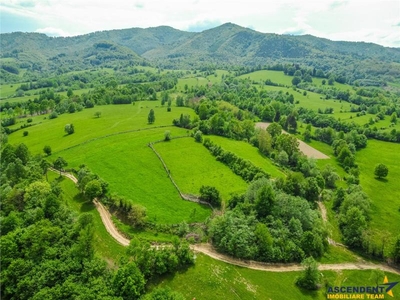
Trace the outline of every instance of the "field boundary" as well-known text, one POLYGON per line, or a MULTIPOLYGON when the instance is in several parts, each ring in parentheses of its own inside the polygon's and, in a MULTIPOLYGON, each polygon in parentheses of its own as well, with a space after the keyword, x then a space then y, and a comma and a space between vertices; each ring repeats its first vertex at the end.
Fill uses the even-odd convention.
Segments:
MULTIPOLYGON (((159 159, 161 162, 170 180, 178 192, 181 198, 184 200, 201 204, 206 205, 207 205, 212 209, 213 209, 212 205, 210 203, 200 200, 197 196, 186 194, 184 194, 174 180, 166 164, 161 155, 157 152, 153 146, 154 144, 159 143, 164 141, 160 140, 158 141, 152 142, 147 145, 153 150, 153 151, 159 159)), ((179 136, 177 137, 172 138, 170 139, 188 138, 188 136, 179 136)))

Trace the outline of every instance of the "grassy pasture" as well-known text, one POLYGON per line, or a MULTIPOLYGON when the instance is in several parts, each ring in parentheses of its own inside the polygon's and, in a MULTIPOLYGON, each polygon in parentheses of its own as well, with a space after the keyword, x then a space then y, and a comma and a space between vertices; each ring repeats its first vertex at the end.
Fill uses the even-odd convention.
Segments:
MULTIPOLYGON (((170 181, 160 161, 147 144, 152 141, 163 139, 165 129, 162 128, 118 135, 96 140, 70 149, 53 154, 50 160, 54 159, 58 156, 64 157, 68 162, 70 167, 76 168, 83 163, 91 170, 109 183, 109 190, 127 198, 138 204, 145 206, 150 221, 161 223, 178 223, 184 220, 188 222, 195 222, 204 221, 210 214, 210 208, 198 204, 182 200, 175 188, 170 181)), ((172 136, 183 135, 187 131, 182 129, 173 127, 170 129, 172 136)))
POLYGON ((22 84, 20 83, 15 83, 13 84, 6 84, 0 85, 0 99, 6 98, 9 96, 13 95, 16 91, 16 89, 22 84))
POLYGON ((189 88, 193 86, 199 86, 203 85, 204 86, 208 83, 208 79, 204 77, 195 77, 192 75, 194 77, 181 78, 178 79, 178 82, 176 86, 178 91, 184 92, 184 85, 185 87, 186 83, 189 88))
POLYGON ((273 164, 271 160, 260 153, 257 148, 243 141, 238 141, 218 136, 207 136, 210 140, 214 142, 225 150, 234 153, 238 156, 251 162, 256 166, 262 168, 266 172, 270 174, 273 178, 278 177, 285 177, 284 173, 280 171, 278 167, 273 164))
MULTIPOLYGON (((68 147, 82 143, 94 138, 123 131, 148 128, 164 125, 172 125, 172 120, 179 117, 181 113, 193 115, 193 111, 189 108, 177 107, 172 107, 172 112, 167 112, 167 109, 159 106, 159 101, 145 101, 138 102, 133 105, 114 105, 98 106, 71 114, 62 114, 58 118, 50 120, 48 119, 44 120, 44 115, 38 117, 38 120, 42 119, 41 123, 26 129, 29 133, 28 137, 23 137, 21 131, 17 131, 9 136, 9 143, 14 144, 24 142, 29 148, 32 153, 40 153, 45 145, 51 145, 53 152, 59 151, 68 147), (73 123, 75 129, 75 133, 71 135, 65 135, 64 129, 65 124, 73 123), (152 107, 155 111, 155 124, 147 124, 147 116, 152 107), (98 111, 102 113, 100 118, 94 117, 94 113, 98 111)), ((20 122, 27 122, 24 118, 20 122)), ((19 127, 21 123, 15 125, 19 127)))
POLYGON ((292 84, 291 82, 293 77, 284 74, 283 71, 263 70, 258 70, 260 71, 256 71, 246 74, 241 75, 237 78, 245 79, 248 78, 253 81, 260 82, 260 81, 264 82, 268 79, 269 79, 273 82, 279 84, 287 85, 291 86, 292 84))
POLYGON ((375 237, 379 239, 390 233, 390 235, 395 236, 399 234, 400 230, 400 187, 399 183, 400 173, 400 144, 386 142, 374 140, 369 140, 366 148, 357 152, 356 157, 356 161, 359 165, 360 171, 360 183, 367 194, 370 198, 372 203, 371 210, 371 215, 372 219, 370 225, 371 229, 377 233, 375 237), (375 178, 374 173, 375 165, 381 162, 389 167, 389 173, 386 179, 379 180, 375 178))
MULTIPOLYGON (((326 299, 326 288, 323 284, 319 291, 308 291, 299 289, 295 284, 296 278, 299 276, 299 272, 290 272, 278 273, 253 270, 231 265, 218 261, 212 259, 202 254, 197 254, 196 264, 187 270, 155 280, 150 284, 150 288, 154 288, 156 285, 164 287, 168 286, 172 289, 182 293, 186 299, 200 299, 204 300, 211 299, 291 299, 326 299)), ((332 271, 325 271, 321 272, 324 280, 328 282, 329 286, 354 286, 376 285, 371 270, 359 271, 345 271, 336 272, 332 271)), ((391 282, 400 280, 400 276, 389 273, 386 274, 391 282)), ((394 291, 395 296, 399 296, 396 287, 394 291)), ((379 281, 384 282, 383 278, 379 281)))
POLYGON ((220 83, 222 79, 222 75, 229 75, 229 71, 223 70, 216 70, 215 72, 217 75, 218 76, 212 75, 207 76, 207 78, 210 82, 215 83, 220 83))
POLYGON ((229 200, 231 194, 244 192, 247 187, 246 182, 240 177, 236 175, 226 166, 222 163, 217 161, 202 144, 196 142, 191 138, 184 138, 169 141, 168 143, 160 143, 153 145, 162 157, 170 171, 173 178, 183 193, 199 195, 200 186, 205 185, 214 186, 219 190, 223 200, 229 200))

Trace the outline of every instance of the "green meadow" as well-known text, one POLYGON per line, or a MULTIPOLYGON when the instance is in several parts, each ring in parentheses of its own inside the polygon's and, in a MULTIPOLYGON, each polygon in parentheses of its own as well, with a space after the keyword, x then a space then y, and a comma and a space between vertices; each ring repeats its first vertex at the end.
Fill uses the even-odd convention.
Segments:
MULTIPOLYGON (((182 200, 177 191, 170 181, 160 161, 153 151, 148 147, 148 143, 164 138, 165 128, 128 133, 95 140, 73 148, 53 154, 51 159, 61 156, 67 160, 70 167, 76 168, 82 164, 86 165, 109 184, 109 190, 132 201, 132 202, 146 207, 149 221, 161 223, 198 222, 204 221, 210 214, 210 208, 191 202, 182 200)), ((186 130, 178 128, 170 128, 172 136, 185 134, 186 130)))
POLYGON ((367 194, 370 198, 372 203, 371 210, 371 222, 370 226, 374 233, 377 233, 376 238, 378 240, 384 237, 389 233, 392 237, 398 235, 400 231, 400 187, 399 183, 400 173, 400 144, 386 142, 374 140, 369 140, 366 148, 357 152, 356 157, 356 161, 359 165, 360 171, 360 183, 367 194), (387 177, 379 180, 374 175, 374 168, 378 163, 382 163, 389 167, 389 172, 387 177))
MULTIPOLYGON (((157 286, 168 287, 183 294, 186 299, 210 300, 215 299, 269 299, 273 300, 300 299, 327 299, 326 292, 327 290, 324 282, 318 291, 308 291, 298 288, 295 284, 296 279, 300 274, 300 272, 267 272, 249 269, 232 265, 212 259, 202 254, 197 254, 195 265, 187 270, 181 271, 173 275, 167 276, 153 281, 149 288, 157 286)), ((367 285, 376 286, 375 276, 376 272, 370 270, 356 271, 345 271, 325 271, 321 272, 323 281, 329 286, 365 286, 367 285)), ((390 282, 396 281, 400 281, 400 276, 395 274, 387 273, 390 282)), ((394 292, 396 298, 390 299, 400 299, 400 292, 395 287, 394 292)), ((383 282, 383 273, 378 276, 379 283, 383 282)), ((385 299, 390 297, 386 295, 385 299)))
POLYGON ((260 71, 256 71, 246 74, 241 75, 237 78, 247 79, 248 78, 253 81, 260 82, 264 82, 268 79, 269 79, 273 82, 278 84, 287 85, 291 86, 293 84, 291 82, 293 77, 291 76, 285 75, 282 71, 264 70, 258 70, 260 71))
POLYGON ((170 142, 166 142, 155 144, 154 147, 164 160, 173 178, 183 193, 199 195, 199 190, 202 185, 214 186, 218 189, 223 200, 227 201, 233 193, 242 193, 246 190, 247 186, 246 182, 240 177, 232 172, 229 168, 222 163, 217 161, 201 143, 195 142, 193 138, 172 139, 170 142))
MULTIPOLYGON (((113 105, 99 106, 71 114, 64 114, 60 115, 55 119, 44 119, 44 115, 37 118, 40 122, 33 126, 23 129, 29 132, 29 136, 23 137, 22 131, 16 132, 9 136, 10 144, 25 143, 33 153, 40 153, 45 145, 51 146, 53 153, 69 147, 80 144, 92 139, 120 132, 164 126, 172 125, 172 120, 179 117, 181 113, 193 115, 194 113, 191 109, 180 107, 172 107, 172 112, 167 112, 166 108, 161 106, 159 101, 145 101, 138 102, 133 105, 113 105), (64 131, 65 124, 74 124, 75 132, 73 135, 66 135, 64 131), (150 109, 154 109, 156 118, 154 124, 148 124, 147 117, 150 109), (102 112, 100 118, 93 116, 96 111, 102 112)), ((13 126, 19 127, 22 124, 17 124, 13 126)), ((21 119, 21 122, 26 122, 26 119, 21 119)))
POLYGON ((262 168, 266 172, 270 174, 273 178, 278 177, 285 177, 285 175, 278 167, 274 165, 270 159, 260 153, 258 149, 246 142, 234 140, 218 136, 207 136, 210 140, 223 148, 224 150, 229 151, 244 159, 248 160, 256 166, 262 168))

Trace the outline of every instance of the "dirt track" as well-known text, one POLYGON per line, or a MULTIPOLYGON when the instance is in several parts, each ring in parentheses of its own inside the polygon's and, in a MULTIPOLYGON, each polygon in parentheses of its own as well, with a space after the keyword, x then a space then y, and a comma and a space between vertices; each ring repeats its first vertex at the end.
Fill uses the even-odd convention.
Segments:
MULTIPOLYGON (((303 267, 299 264, 270 264, 247 260, 242 260, 225 255, 218 252, 209 244, 196 244, 191 245, 191 249, 196 252, 202 253, 214 259, 238 266, 256 270, 272 272, 280 272, 301 271, 303 267)), ((324 264, 319 264, 319 270, 361 270, 378 269, 387 272, 395 273, 400 275, 400 271, 383 264, 374 264, 366 262, 358 262, 356 263, 324 264)), ((101 217, 103 223, 109 233, 116 241, 124 246, 128 246, 130 241, 123 236, 117 229, 113 223, 110 214, 102 204, 95 200, 93 201, 101 217)), ((75 183, 77 183, 77 179, 71 174, 62 171, 62 175, 70 179, 75 183)), ((57 170, 51 169, 52 171, 57 172, 57 170)), ((326 217, 326 211, 325 213, 325 219, 326 217)))
MULTIPOLYGON (((299 143, 299 150, 308 157, 314 158, 317 159, 329 159, 330 157, 321 152, 314 148, 310 146, 304 142, 298 139, 297 139, 299 143)), ((260 122, 256 123, 256 125, 257 128, 266 129, 270 124, 271 123, 265 122, 260 122)), ((283 131, 283 133, 288 134, 290 134, 285 131, 283 131)))

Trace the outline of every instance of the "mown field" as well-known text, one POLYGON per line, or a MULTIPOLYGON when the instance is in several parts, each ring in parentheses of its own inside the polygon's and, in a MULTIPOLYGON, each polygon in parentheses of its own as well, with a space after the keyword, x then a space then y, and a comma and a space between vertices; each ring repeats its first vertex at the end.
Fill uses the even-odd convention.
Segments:
POLYGON ((273 178, 278 177, 285 177, 285 175, 278 167, 274 165, 270 159, 261 154, 257 148, 244 141, 239 141, 226 138, 218 136, 207 136, 210 140, 223 148, 224 150, 229 151, 234 153, 238 156, 244 159, 248 160, 256 166, 262 168, 266 172, 270 174, 273 178))
MULTIPOLYGON (((226 263, 214 260, 202 254, 197 254, 196 263, 192 268, 167 277, 165 277, 153 282, 153 286, 167 286, 174 290, 178 291, 184 295, 186 299, 208 300, 215 299, 268 299, 275 300, 298 299, 327 299, 324 283, 319 291, 308 291, 299 289, 295 284, 296 279, 299 275, 299 272, 290 272, 280 273, 257 271, 227 264, 226 263)), ((348 286, 362 286, 369 285, 376 286, 375 271, 366 270, 364 271, 325 271, 321 272, 323 280, 331 286, 341 285, 348 286)), ((400 281, 400 276, 393 274, 386 274, 390 281, 400 281)), ((400 299, 400 292, 395 288, 393 292, 396 298, 390 299, 400 299)), ((383 277, 380 273, 378 284, 383 282, 383 277)), ((390 297, 386 295, 385 299, 390 297)))
MULTIPOLYGON (((166 107, 161 107, 159 101, 145 101, 138 102, 133 105, 113 105, 97 106, 91 109, 84 109, 83 111, 70 114, 62 114, 58 118, 49 120, 44 115, 36 117, 33 123, 40 122, 40 123, 12 134, 9 139, 11 144, 24 142, 33 153, 40 153, 45 145, 51 146, 54 152, 85 142, 92 139, 123 131, 150 128, 161 126, 172 125, 172 120, 179 117, 181 113, 193 115, 194 113, 191 109, 180 107, 173 107, 171 112, 167 112, 166 107), (75 133, 69 136, 65 134, 64 129, 65 125, 71 123, 75 126, 75 133), (155 120, 154 124, 148 124, 147 118, 150 109, 155 109, 155 120), (96 111, 102 112, 100 118, 93 116, 96 111), (23 138, 23 131, 28 131, 29 135, 23 138)), ((18 127, 23 123, 27 122, 25 118, 13 126, 18 127)))
MULTIPOLYGON (((76 168, 83 163, 108 183, 110 191, 131 200, 135 203, 146 207, 149 221, 163 223, 194 222, 204 221, 210 215, 210 208, 182 200, 177 191, 170 181, 160 161, 151 149, 146 145, 150 142, 164 138, 165 129, 155 129, 113 136, 97 140, 63 151, 54 154, 51 158, 62 156, 69 162, 69 166, 76 168)), ((170 128, 172 136, 185 134, 187 131, 177 128, 170 128)))
POLYGON ((220 192, 222 199, 226 201, 230 199, 231 195, 237 193, 243 193, 247 188, 247 184, 242 178, 235 174, 226 166, 222 163, 217 161, 202 144, 195 142, 193 138, 181 138, 162 143, 155 144, 154 147, 162 157, 175 181, 183 193, 199 195, 199 191, 202 185, 216 187, 220 192))
POLYGON ((359 151, 356 155, 356 160, 359 165, 360 171, 360 182, 364 190, 370 198, 372 202, 371 213, 371 227, 373 230, 375 238, 379 240, 387 236, 387 232, 394 237, 400 234, 400 187, 399 183, 400 173, 400 144, 391 143, 374 140, 369 140, 366 148, 359 151), (378 163, 382 163, 388 166, 389 170, 387 178, 379 180, 374 175, 374 168, 378 163))

